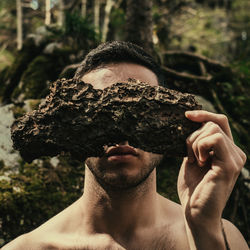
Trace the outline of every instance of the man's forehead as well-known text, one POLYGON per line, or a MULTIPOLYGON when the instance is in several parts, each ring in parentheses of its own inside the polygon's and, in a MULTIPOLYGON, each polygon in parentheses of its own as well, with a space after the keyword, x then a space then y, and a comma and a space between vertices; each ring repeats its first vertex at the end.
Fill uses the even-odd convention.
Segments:
POLYGON ((117 82, 121 82, 126 81, 130 78, 136 79, 142 81, 142 82, 146 82, 153 86, 157 86, 158 85, 158 81, 156 75, 149 69, 141 65, 136 64, 132 63, 118 63, 114 64, 108 64, 93 70, 85 74, 82 78, 83 82, 90 83, 96 88, 102 89, 111 85, 117 82))

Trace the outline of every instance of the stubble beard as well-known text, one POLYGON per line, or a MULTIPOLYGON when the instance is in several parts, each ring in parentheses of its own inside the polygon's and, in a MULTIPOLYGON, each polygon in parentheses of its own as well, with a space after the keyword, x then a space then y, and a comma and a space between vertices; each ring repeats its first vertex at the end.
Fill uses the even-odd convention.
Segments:
POLYGON ((159 155, 152 155, 147 163, 146 161, 136 175, 131 176, 127 174, 124 171, 120 170, 118 165, 114 173, 110 173, 107 169, 107 163, 100 158, 88 158, 85 163, 88 167, 94 176, 97 182, 107 191, 120 191, 124 190, 124 191, 128 190, 133 189, 143 184, 148 178, 152 172, 157 166, 161 164, 163 157, 159 155))

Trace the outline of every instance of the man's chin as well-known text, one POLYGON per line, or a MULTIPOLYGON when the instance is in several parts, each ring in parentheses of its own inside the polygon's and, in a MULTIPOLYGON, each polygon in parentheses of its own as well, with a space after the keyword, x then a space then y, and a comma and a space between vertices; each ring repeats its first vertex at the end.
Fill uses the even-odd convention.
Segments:
POLYGON ((113 191, 126 191, 134 189, 144 184, 144 183, 148 178, 151 173, 152 173, 153 169, 150 170, 150 171, 142 173, 141 172, 135 173, 135 171, 131 171, 131 172, 128 171, 116 173, 106 173, 103 175, 99 175, 96 173, 92 172, 95 177, 96 181, 106 190, 113 191))
POLYGON ((136 178, 129 175, 123 174, 114 174, 108 173, 102 176, 97 175, 99 174, 93 173, 97 182, 106 190, 106 189, 111 190, 119 190, 123 189, 124 190, 133 188, 137 186, 142 182, 136 178))
POLYGON ((151 153, 151 160, 147 161, 138 160, 137 157, 130 157, 122 159, 118 158, 110 159, 113 161, 108 162, 106 158, 100 158, 92 157, 87 159, 85 163, 89 169, 92 173, 96 180, 104 189, 109 190, 117 191, 133 189, 143 184, 155 168, 160 162, 162 157, 156 156, 155 158, 151 153))

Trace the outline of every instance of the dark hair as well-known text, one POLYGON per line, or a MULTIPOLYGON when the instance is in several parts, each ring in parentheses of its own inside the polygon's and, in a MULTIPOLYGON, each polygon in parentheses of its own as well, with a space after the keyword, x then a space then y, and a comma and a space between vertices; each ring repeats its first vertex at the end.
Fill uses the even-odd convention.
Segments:
POLYGON ((76 72, 74 78, 79 79, 85 74, 90 71, 102 66, 112 63, 127 62, 133 63, 144 66, 149 69, 156 74, 158 81, 159 85, 164 85, 164 77, 161 70, 160 66, 154 61, 153 57, 148 54, 140 47, 134 44, 129 42, 119 41, 114 41, 112 42, 108 42, 101 44, 96 48, 92 50, 88 53, 76 72))

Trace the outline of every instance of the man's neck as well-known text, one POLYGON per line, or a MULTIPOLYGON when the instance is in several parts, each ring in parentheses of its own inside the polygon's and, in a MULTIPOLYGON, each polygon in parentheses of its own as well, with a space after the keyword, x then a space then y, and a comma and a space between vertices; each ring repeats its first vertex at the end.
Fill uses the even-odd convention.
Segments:
POLYGON ((84 193, 81 199, 81 206, 84 212, 84 223, 90 233, 106 233, 116 237, 123 237, 125 234, 129 238, 128 231, 131 235, 139 230, 149 228, 156 224, 156 218, 158 218, 159 208, 158 196, 156 190, 156 171, 154 170, 146 180, 136 187, 126 190, 105 190, 96 180, 90 170, 86 167, 85 174, 85 184, 84 193))

